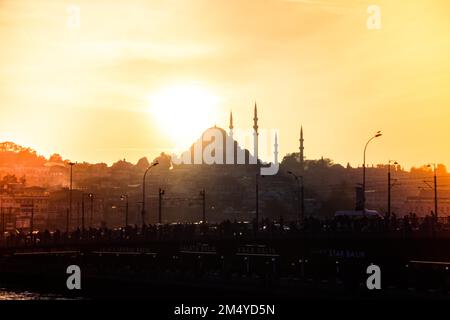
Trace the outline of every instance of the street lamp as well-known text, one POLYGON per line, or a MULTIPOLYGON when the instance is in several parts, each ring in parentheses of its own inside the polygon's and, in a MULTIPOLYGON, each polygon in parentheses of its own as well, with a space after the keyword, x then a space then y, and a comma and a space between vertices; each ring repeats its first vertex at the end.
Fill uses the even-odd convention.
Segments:
POLYGON ((365 171, 366 165, 366 150, 368 145, 372 140, 381 136, 382 135, 381 131, 377 131, 375 135, 369 139, 365 145, 363 157, 363 174, 362 193, 362 200, 363 210, 365 213, 366 198, 365 194, 366 188, 366 176, 365 171))
POLYGON ((129 206, 128 195, 126 194, 122 195, 121 195, 120 199, 123 201, 124 200, 126 200, 125 211, 125 227, 128 227, 128 212, 129 206))
POLYGON ((88 195, 90 199, 90 226, 88 227, 93 227, 93 207, 94 195, 93 193, 89 193, 88 195))
POLYGON ((398 165, 398 162, 394 160, 389 160, 388 163, 388 217, 390 217, 391 211, 391 186, 392 188, 391 179, 391 163, 394 165, 398 165))
MULTIPOLYGON (((255 175, 255 229, 254 231, 255 235, 258 233, 259 229, 259 187, 259 178, 260 174, 258 170, 257 173, 255 175)), ((262 178, 264 178, 264 175, 261 175, 262 178)))
POLYGON ((70 180, 69 199, 69 216, 67 220, 67 230, 69 230, 69 222, 72 216, 72 206, 73 188, 73 166, 77 163, 71 162, 69 162, 70 170, 70 180))
POLYGON ((146 209, 145 200, 145 181, 147 173, 151 168, 159 164, 157 161, 153 163, 145 170, 143 177, 143 181, 142 198, 142 209, 141 213, 142 217, 142 228, 144 228, 145 220, 145 207, 146 209))
POLYGON ((205 188, 204 188, 200 191, 200 195, 202 200, 202 223, 205 224, 206 224, 206 216, 205 205, 206 195, 205 188))
POLYGON ((161 224, 162 224, 162 205, 163 195, 165 194, 165 190, 160 188, 159 187, 158 196, 159 203, 158 208, 158 223, 161 224))
POLYGON ((297 185, 298 196, 297 194, 298 201, 297 204, 298 218, 299 222, 303 221, 304 219, 304 185, 303 176, 298 176, 292 172, 287 170, 287 173, 291 175, 295 178, 297 185), (301 205, 301 212, 300 209, 300 203, 301 205), (300 180, 301 182, 301 187, 300 184, 300 180))
POLYGON ((438 204, 437 185, 437 168, 436 164, 428 164, 427 167, 433 167, 434 177, 434 211, 435 217, 437 220, 438 214, 438 204))

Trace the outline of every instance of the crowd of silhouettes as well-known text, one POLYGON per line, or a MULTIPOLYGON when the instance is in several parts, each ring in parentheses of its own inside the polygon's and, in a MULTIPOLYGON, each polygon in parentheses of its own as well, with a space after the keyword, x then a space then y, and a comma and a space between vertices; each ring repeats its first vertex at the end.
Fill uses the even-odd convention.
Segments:
POLYGON ((327 219, 318 219, 314 217, 306 217, 300 224, 296 221, 286 223, 281 217, 277 220, 263 219, 256 225, 255 219, 252 223, 226 220, 220 223, 209 224, 205 223, 174 223, 170 224, 130 225, 126 227, 112 229, 107 227, 95 228, 90 227, 83 230, 79 228, 69 232, 58 230, 44 230, 31 233, 27 230, 15 230, 15 232, 6 232, 0 236, 0 244, 9 246, 25 244, 48 244, 82 242, 111 241, 156 240, 191 240, 199 237, 222 238, 245 238, 257 236, 265 237, 340 235, 354 235, 365 234, 410 236, 418 235, 431 236, 450 235, 450 216, 439 220, 432 211, 431 214, 420 218, 411 213, 400 218, 394 213, 383 218, 340 216, 327 219))

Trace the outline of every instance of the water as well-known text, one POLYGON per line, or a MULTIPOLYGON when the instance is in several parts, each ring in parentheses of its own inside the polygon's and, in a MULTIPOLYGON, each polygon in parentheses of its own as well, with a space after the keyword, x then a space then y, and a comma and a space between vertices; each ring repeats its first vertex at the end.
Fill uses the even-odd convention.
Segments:
POLYGON ((18 290, 8 289, 0 287, 0 301, 5 300, 68 300, 68 298, 60 295, 54 294, 49 294, 34 292, 23 290, 18 290))

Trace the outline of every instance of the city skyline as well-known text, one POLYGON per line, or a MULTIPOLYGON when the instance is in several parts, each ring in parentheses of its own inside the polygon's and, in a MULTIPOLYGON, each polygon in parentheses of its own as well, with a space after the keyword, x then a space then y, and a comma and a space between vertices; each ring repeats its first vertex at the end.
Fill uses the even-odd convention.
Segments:
POLYGON ((364 142, 377 130, 383 130, 383 137, 371 145, 367 155, 368 163, 384 163, 394 158, 406 168, 432 162, 450 165, 448 120, 450 115, 448 85, 450 43, 444 14, 450 5, 442 1, 397 3, 379 1, 382 19, 381 30, 367 29, 368 1, 340 1, 335 3, 307 1, 248 1, 236 10, 234 1, 151 1, 116 2, 107 5, 98 1, 78 1, 72 4, 79 9, 79 25, 70 23, 76 14, 68 1, 1 1, 0 8, 0 38, 4 45, 0 54, 0 139, 31 147, 46 155, 57 152, 74 161, 105 162, 109 164, 123 157, 134 162, 143 156, 153 158, 161 152, 192 141, 205 129, 216 124, 225 128, 232 109, 236 128, 251 128, 251 105, 258 103, 261 128, 279 129, 280 156, 298 150, 298 131, 301 124, 307 137, 305 156, 310 159, 328 157, 341 164, 361 165, 364 142))
MULTIPOLYGON (((307 306, 316 314, 327 308, 335 319, 339 312, 358 314, 344 304, 372 301, 385 306, 386 302, 448 300, 450 296, 450 43, 449 0, 113 0, 0 0, 0 305, 2 300, 72 300, 76 303, 103 301, 134 302, 136 307, 101 307, 103 319, 106 309, 123 310, 128 318, 135 309, 157 319, 185 316, 215 318, 221 315, 283 318, 303 314, 307 306)), ((402 314, 412 307, 402 306, 402 314)))
MULTIPOLYGON (((30 146, 20 144, 13 141, 0 141, 0 144, 10 143, 26 149, 29 148, 37 153, 36 154, 50 160, 51 157, 55 155, 61 156, 64 161, 94 164, 98 164, 103 163, 109 166, 121 161, 126 161, 130 163, 137 163, 143 158, 150 160, 156 158, 163 153, 173 157, 173 155, 180 157, 182 153, 188 151, 189 147, 182 149, 163 149, 159 151, 155 150, 155 152, 151 154, 147 154, 137 155, 136 158, 130 159, 123 153, 123 157, 109 160, 110 161, 96 160, 92 161, 88 159, 73 159, 67 157, 56 150, 51 151, 45 154, 37 150, 30 146), (167 150, 176 152, 171 153, 167 153, 167 150)), ((345 166, 349 165, 354 168, 362 167, 362 162, 354 164, 349 161, 345 162, 338 162, 329 157, 325 153, 321 156, 316 158, 311 158, 304 155, 303 150, 305 149, 304 144, 299 144, 296 150, 291 150, 277 158, 278 163, 281 163, 285 157, 295 154, 299 157, 303 154, 303 161, 311 160, 316 161, 322 159, 329 159, 335 164, 345 166), (302 154, 297 150, 301 148, 302 154)), ((399 162, 398 165, 403 171, 410 171, 413 169, 425 169, 433 164, 438 165, 442 165, 447 168, 449 168, 446 163, 440 162, 436 162, 424 161, 424 162, 409 166, 409 167, 399 162)), ((249 145, 248 136, 249 130, 235 128, 234 131, 242 130, 243 134, 240 135, 245 138, 246 141, 242 141, 236 140, 236 135, 234 137, 239 146, 244 148, 253 154, 252 145, 249 145)), ((265 157, 257 157, 267 164, 274 161, 273 154, 267 159, 267 155, 274 151, 272 144, 264 153, 265 157)), ((367 167, 374 166, 387 166, 389 161, 377 163, 369 160, 366 164, 367 167)), ((194 140, 190 147, 196 143, 194 140)), ((222 128, 217 126, 218 129, 223 130, 222 128)), ((201 139, 201 134, 197 139, 201 139)), ((270 137, 269 141, 275 137, 270 137)), ((307 140, 302 138, 302 141, 307 140)), ((302 129, 303 125, 300 128, 302 129)))

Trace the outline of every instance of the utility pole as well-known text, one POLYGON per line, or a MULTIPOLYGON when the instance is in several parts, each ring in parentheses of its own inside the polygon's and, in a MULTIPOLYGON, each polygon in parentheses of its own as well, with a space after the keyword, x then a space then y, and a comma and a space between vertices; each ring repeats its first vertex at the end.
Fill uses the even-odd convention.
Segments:
POLYGON ((436 220, 438 217, 438 202, 437 185, 437 180, 436 169, 435 167, 434 174, 434 200, 435 214, 436 220))
POLYGON ((256 182, 255 189, 256 195, 255 193, 256 198, 255 207, 256 207, 255 214, 256 215, 255 218, 256 219, 255 226, 255 234, 258 232, 259 228, 259 171, 258 173, 257 171, 255 180, 256 182))
POLYGON ((390 162, 388 165, 388 204, 387 208, 388 216, 389 218, 391 215, 391 179, 390 166, 390 162))
POLYGON ((206 212, 205 207, 206 207, 205 205, 206 195, 204 187, 200 192, 200 194, 202 198, 202 220, 204 225, 206 222, 206 212))
MULTIPOLYGON (((12 219, 12 207, 8 207, 8 219, 10 223, 12 219)), ((15 216, 14 223, 14 229, 16 225, 16 220, 17 220, 15 216)))
POLYGON ((146 176, 149 170, 153 167, 159 164, 158 162, 154 162, 146 169, 143 176, 142 195, 142 209, 141 213, 142 217, 142 229, 144 230, 145 221, 146 205, 145 201, 146 199, 146 187, 145 189, 146 181, 146 176))
POLYGON ((77 202, 77 228, 81 227, 80 226, 80 204, 78 200, 77 202))
MULTIPOLYGON (((12 219, 12 207, 8 207, 8 219, 10 223, 12 219)), ((14 228, 15 228, 17 221, 17 217, 15 214, 14 221, 14 228)))
POLYGON ((295 178, 297 186, 297 221, 298 219, 297 223, 299 223, 302 221, 301 217, 301 213, 303 212, 301 208, 301 190, 299 182, 299 180, 296 176, 295 178))
POLYGON ((30 232, 31 238, 33 237, 34 221, 34 199, 32 199, 31 217, 30 226, 30 232))
POLYGON ((362 207, 363 213, 365 212, 366 208, 366 195, 365 197, 366 189, 366 152, 368 144, 374 139, 379 137, 382 135, 381 131, 377 131, 377 133, 369 139, 365 145, 363 156, 363 173, 362 192, 362 207))
POLYGON ((301 221, 303 222, 305 217, 305 213, 304 198, 304 183, 303 176, 299 176, 301 179, 301 221))
POLYGON ((162 224, 162 203, 163 195, 165 194, 165 190, 159 188, 159 198, 158 215, 158 223, 161 224, 162 224))
POLYGON ((128 198, 127 196, 126 209, 126 216, 125 225, 128 226, 128 221, 129 211, 129 207, 128 198))
MULTIPOLYGON (((73 162, 69 162, 70 168, 70 182, 69 199, 69 210, 68 217, 69 215, 68 221, 71 219, 72 215, 72 208, 73 190, 73 166, 76 164, 73 162)), ((69 226, 67 226, 67 231, 69 228, 69 226)))
POLYGON ((430 165, 432 164, 428 164, 427 167, 433 167, 434 175, 434 213, 436 220, 437 220, 438 216, 438 201, 437 182, 437 168, 436 164, 430 165))
POLYGON ((122 195, 121 196, 121 200, 124 201, 122 200, 126 199, 125 210, 125 227, 128 227, 128 222, 129 210, 129 206, 128 195, 126 194, 122 195))
POLYGON ((94 194, 92 193, 89 194, 90 202, 90 227, 93 227, 93 206, 94 194))
POLYGON ((392 186, 391 181, 391 163, 393 162, 394 166, 395 165, 399 164, 396 161, 390 160, 388 162, 388 204, 387 209, 388 213, 388 217, 390 217, 391 213, 391 190, 392 186))

